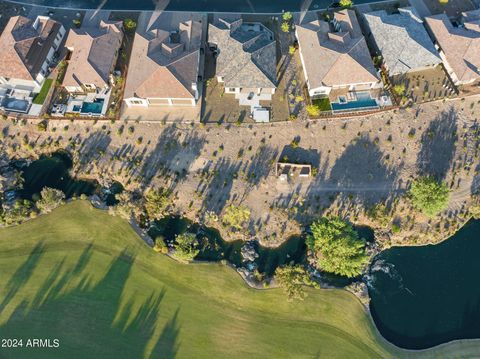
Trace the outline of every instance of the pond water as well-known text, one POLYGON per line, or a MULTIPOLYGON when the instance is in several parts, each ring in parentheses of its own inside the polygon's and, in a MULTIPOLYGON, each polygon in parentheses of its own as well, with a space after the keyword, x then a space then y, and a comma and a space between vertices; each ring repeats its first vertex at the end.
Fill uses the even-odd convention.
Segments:
MULTIPOLYGON (((182 217, 174 216, 170 216, 159 221, 155 221, 149 230, 149 235, 154 239, 159 236, 163 237, 166 243, 173 243, 176 235, 186 232, 196 233, 199 240, 200 247, 200 251, 195 260, 215 261, 226 260, 237 267, 244 265, 242 261, 241 249, 245 242, 240 241, 227 242, 222 239, 219 232, 215 229, 202 226, 182 217)), ((275 248, 269 248, 261 246, 257 241, 250 243, 258 254, 258 258, 255 261, 259 272, 268 276, 273 275, 277 267, 292 262, 296 264, 306 263, 306 245, 304 236, 292 236, 286 240, 283 244, 275 248)), ((340 276, 322 273, 322 282, 329 285, 342 287, 351 283, 352 279, 340 276)), ((373 230, 368 227, 363 226, 355 228, 362 237, 368 240, 373 240, 373 230)))
MULTIPOLYGON (((200 253, 196 256, 195 260, 215 261, 226 260, 238 267, 242 265, 241 247, 246 243, 242 241, 227 242, 222 239, 219 232, 213 228, 203 227, 184 218, 175 216, 171 216, 158 221, 150 228, 149 233, 153 239, 160 235, 163 236, 166 242, 173 242, 176 235, 188 231, 196 234, 200 244, 200 253)), ((269 276, 273 274, 276 268, 281 265, 292 262, 297 263, 302 263, 305 261, 306 251, 305 238, 300 236, 290 237, 284 244, 276 248, 268 248, 260 246, 257 241, 251 244, 259 255, 255 262, 258 266, 258 271, 269 276)))
POLYGON ((453 236, 440 244, 417 247, 396 247, 379 254, 372 263, 367 280, 371 299, 370 307, 373 318, 379 330, 386 339, 399 346, 411 349, 420 349, 434 346, 454 339, 480 338, 480 286, 478 281, 480 276, 480 220, 471 220, 453 236))
POLYGON ((44 187, 49 187, 59 189, 63 191, 68 199, 74 196, 78 196, 82 194, 90 195, 94 193, 97 187, 96 183, 92 181, 75 180, 71 178, 69 171, 72 166, 72 161, 67 152, 57 152, 49 156, 45 155, 41 156, 38 160, 32 162, 28 165, 23 161, 18 161, 13 164, 22 171, 22 176, 24 180, 23 187, 17 194, 22 198, 31 200, 34 196, 39 194, 44 187))

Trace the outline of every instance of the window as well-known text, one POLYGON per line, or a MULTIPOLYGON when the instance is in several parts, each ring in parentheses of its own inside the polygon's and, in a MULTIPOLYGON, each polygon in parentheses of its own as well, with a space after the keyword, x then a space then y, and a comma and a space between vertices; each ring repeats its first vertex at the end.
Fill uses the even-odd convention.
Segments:
POLYGON ((131 100, 130 103, 134 105, 139 105, 143 104, 143 102, 139 100, 131 100))
POLYGON ((228 91, 233 92, 235 92, 235 88, 229 88, 228 91))

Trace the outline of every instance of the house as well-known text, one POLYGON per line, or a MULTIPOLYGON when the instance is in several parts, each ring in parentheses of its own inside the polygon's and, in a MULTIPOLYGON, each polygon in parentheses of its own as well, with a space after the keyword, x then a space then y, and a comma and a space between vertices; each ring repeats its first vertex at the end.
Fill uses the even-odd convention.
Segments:
POLYGON ((240 105, 250 106, 253 114, 254 109, 261 107, 259 101, 270 101, 276 89, 277 84, 276 69, 276 43, 272 31, 260 23, 244 22, 241 18, 232 16, 222 16, 215 19, 214 23, 209 24, 208 37, 209 48, 214 51, 216 58, 216 72, 217 82, 224 84, 225 94, 234 94, 240 105))
POLYGON ((42 15, 32 19, 21 16, 15 16, 10 19, 0 37, 0 107, 7 111, 28 113, 30 109, 34 95, 40 91, 48 75, 56 53, 66 33, 65 29, 60 23, 42 15))
POLYGON ((70 94, 78 94, 90 92, 98 92, 106 90, 111 86, 111 76, 115 66, 123 38, 122 23, 101 20, 97 26, 82 27, 77 29, 73 28, 69 31, 65 46, 69 52, 68 61, 68 65, 63 82, 64 87, 70 94))
POLYGON ((343 10, 334 13, 333 19, 329 22, 317 19, 307 23, 296 26, 296 35, 298 40, 300 56, 309 93, 311 98, 330 97, 333 109, 361 107, 377 107, 377 100, 370 98, 376 94, 371 90, 379 89, 383 86, 374 65, 354 11, 350 10, 343 10), (358 100, 358 107, 354 104, 358 100))
POLYGON ((442 61, 420 18, 415 12, 413 8, 410 7, 406 8, 398 8, 399 13, 389 14, 384 10, 367 13, 363 15, 369 31, 366 39, 371 39, 379 53, 383 58, 383 64, 390 76, 405 74, 410 71, 419 71, 439 65, 442 61))
POLYGON ((126 83, 124 101, 128 107, 185 106, 196 106, 200 97, 201 85, 203 73, 203 58, 204 54, 203 41, 203 25, 201 20, 193 20, 182 14, 168 12, 143 12, 139 20, 133 46, 126 83))
POLYGON ((445 13, 428 17, 425 20, 432 37, 434 38, 442 60, 446 69, 453 81, 457 85, 463 85, 476 83, 480 78, 480 10, 476 10, 463 13, 461 23, 452 23, 445 13))

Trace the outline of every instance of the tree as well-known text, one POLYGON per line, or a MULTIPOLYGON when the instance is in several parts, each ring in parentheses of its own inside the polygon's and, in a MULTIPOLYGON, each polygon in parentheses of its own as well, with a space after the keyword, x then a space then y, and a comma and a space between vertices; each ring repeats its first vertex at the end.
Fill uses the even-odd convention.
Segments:
POLYGON ((249 220, 250 216, 250 211, 246 206, 241 206, 229 205, 226 209, 222 219, 224 225, 228 226, 235 229, 240 230, 242 229, 244 223, 249 220))
POLYGON ((419 178, 413 182, 409 191, 409 195, 413 205, 415 208, 430 217, 432 217, 436 215, 446 208, 448 204, 449 190, 445 184, 437 181, 433 177, 427 176, 419 178))
POLYGON ((288 22, 292 20, 293 16, 294 15, 290 12, 285 12, 284 14, 283 12, 282 19, 286 22, 288 22))
POLYGON ((123 22, 123 26, 126 32, 128 33, 132 33, 136 30, 137 24, 133 19, 125 19, 123 22))
POLYGON ((199 253, 198 245, 198 241, 194 233, 184 233, 176 236, 176 239, 174 256, 179 259, 183 261, 188 261, 193 260, 195 256, 199 253))
POLYGON ((40 193, 40 199, 36 203, 37 208, 43 213, 48 213, 59 206, 63 203, 65 198, 65 194, 60 190, 52 188, 44 187, 40 193))
POLYGON ((406 88, 404 84, 398 84, 394 86, 392 90, 393 90, 394 94, 398 96, 403 96, 405 94, 406 88))
POLYGON ((288 33, 290 30, 290 26, 288 22, 282 22, 281 26, 281 30, 286 33, 288 33))
POLYGON ((284 290, 288 297, 289 301, 295 299, 303 300, 307 296, 304 290, 304 286, 307 285, 318 287, 316 283, 311 280, 309 275, 303 266, 299 265, 284 265, 276 268, 275 273, 275 277, 279 284, 284 290))
POLYGON ((315 117, 319 116, 321 111, 320 112, 320 107, 317 105, 311 104, 306 106, 306 110, 309 116, 314 117, 315 117))
POLYGON ((357 232, 353 229, 352 225, 338 217, 325 217, 311 224, 311 230, 312 234, 308 236, 306 242, 309 249, 318 259, 318 266, 323 271, 349 277, 354 277, 361 274, 368 262, 368 257, 365 251, 365 240, 360 238, 357 232))
POLYGON ((353 5, 353 1, 351 0, 340 0, 339 3, 342 8, 351 8, 353 5))
POLYGON ((144 203, 145 209, 147 214, 150 219, 159 219, 163 217, 166 213, 167 208, 170 203, 170 193, 162 188, 157 190, 155 189, 149 189, 144 196, 144 203))

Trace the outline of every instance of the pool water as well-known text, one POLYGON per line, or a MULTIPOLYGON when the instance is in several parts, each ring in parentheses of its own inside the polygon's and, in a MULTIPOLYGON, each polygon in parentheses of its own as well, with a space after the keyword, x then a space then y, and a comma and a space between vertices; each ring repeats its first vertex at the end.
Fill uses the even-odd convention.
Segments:
POLYGON ((98 99, 93 102, 84 102, 81 109, 81 113, 87 114, 91 113, 92 114, 101 114, 102 112, 103 107, 104 103, 104 99, 98 99))
POLYGON ((8 110, 20 112, 27 112, 29 108, 30 104, 29 101, 16 99, 14 98, 5 98, 3 106, 8 110))
POLYGON ((360 109, 377 108, 378 106, 376 100, 372 99, 368 92, 358 92, 357 95, 357 100, 353 101, 345 102, 341 102, 331 103, 333 111, 340 111, 360 109))

